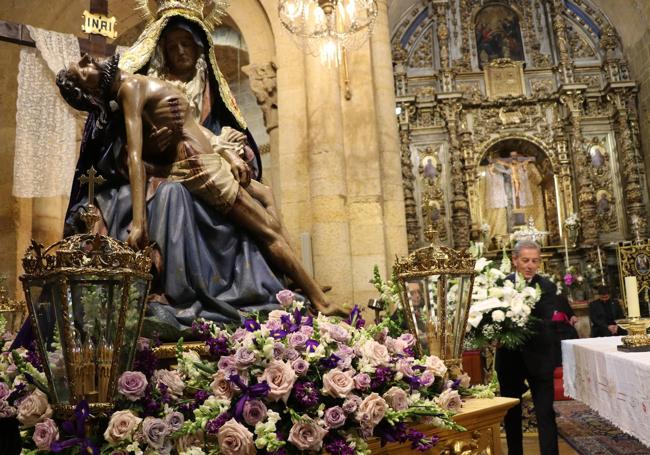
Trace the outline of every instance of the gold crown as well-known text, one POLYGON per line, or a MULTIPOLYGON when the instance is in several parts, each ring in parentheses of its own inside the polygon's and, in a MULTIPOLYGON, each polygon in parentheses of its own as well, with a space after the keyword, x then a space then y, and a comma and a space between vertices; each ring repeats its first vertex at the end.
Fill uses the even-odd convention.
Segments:
POLYGON ((156 0, 157 8, 155 12, 150 9, 148 0, 136 0, 136 9, 141 13, 147 22, 160 19, 162 16, 171 11, 175 11, 182 15, 188 15, 193 17, 204 23, 209 30, 212 30, 221 23, 221 18, 226 14, 226 10, 229 5, 228 0, 156 0))

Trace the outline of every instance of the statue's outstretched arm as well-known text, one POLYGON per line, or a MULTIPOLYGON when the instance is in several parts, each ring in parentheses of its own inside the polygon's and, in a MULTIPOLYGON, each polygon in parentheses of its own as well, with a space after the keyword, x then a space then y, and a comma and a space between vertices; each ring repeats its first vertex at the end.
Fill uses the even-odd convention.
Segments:
POLYGON ((148 243, 146 227, 146 213, 145 188, 146 176, 144 164, 142 160, 143 136, 142 114, 145 101, 145 86, 136 79, 130 79, 123 83, 118 92, 118 98, 122 107, 124 115, 126 132, 128 157, 129 178, 131 187, 133 218, 131 230, 127 241, 133 248, 144 248, 148 243))

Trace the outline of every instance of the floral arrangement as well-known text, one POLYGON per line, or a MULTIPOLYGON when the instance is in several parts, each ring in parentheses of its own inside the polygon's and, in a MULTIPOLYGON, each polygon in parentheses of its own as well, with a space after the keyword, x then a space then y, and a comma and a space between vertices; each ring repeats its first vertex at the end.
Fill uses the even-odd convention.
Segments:
POLYGON ((494 262, 483 257, 477 259, 475 267, 477 274, 474 281, 472 300, 468 315, 467 337, 469 345, 478 348, 482 348, 492 344, 496 344, 513 349, 521 345, 532 333, 532 324, 535 318, 531 316, 532 310, 541 296, 541 289, 528 286, 522 276, 516 275, 514 281, 506 280, 507 275, 511 273, 511 262, 504 252, 500 265, 497 266, 494 262))
POLYGON ((578 229, 580 225, 580 221, 578 215, 575 213, 573 213, 567 217, 564 221, 564 227, 567 229, 578 229))
POLYGON ((257 314, 246 319, 241 327, 224 328, 202 320, 195 323, 194 329, 204 340, 208 354, 202 357, 179 341, 176 352, 177 365, 170 369, 158 368, 151 341, 141 340, 133 370, 125 372, 118 380, 119 399, 112 414, 103 420, 91 419, 87 403, 81 401, 70 421, 55 421, 48 400, 46 382, 38 356, 33 349, 3 352, 0 358, 0 417, 16 417, 20 423, 25 455, 50 451, 66 453, 115 454, 285 454, 324 450, 332 454, 369 454, 367 438, 375 435, 383 444, 392 442, 409 443, 413 450, 429 450, 438 440, 406 426, 409 421, 428 422, 437 427, 463 431, 451 418, 462 406, 461 394, 486 397, 494 396, 492 385, 469 389, 469 377, 465 374, 452 381, 446 379, 447 367, 435 355, 416 359, 413 353, 414 337, 402 331, 389 316, 380 324, 366 328, 357 306, 346 320, 332 317, 309 315, 291 292, 285 290, 276 295, 283 308, 269 312, 267 319, 257 314), (85 433, 89 422, 97 428, 90 434, 85 433))

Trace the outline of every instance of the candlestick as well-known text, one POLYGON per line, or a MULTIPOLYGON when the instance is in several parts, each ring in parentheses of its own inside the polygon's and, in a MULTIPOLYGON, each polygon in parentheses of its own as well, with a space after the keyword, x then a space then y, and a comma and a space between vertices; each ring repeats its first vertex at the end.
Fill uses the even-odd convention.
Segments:
POLYGON ((601 283, 604 287, 605 284, 605 281, 604 276, 602 259, 601 252, 599 245, 597 245, 597 250, 599 266, 601 278, 601 283))
POLYGON ((636 276, 629 276, 625 278, 625 289, 627 304, 628 314, 628 318, 640 317, 640 311, 638 295, 638 291, 637 280, 636 276))
POLYGON ((568 247, 568 243, 566 234, 564 238, 565 252, 565 265, 568 270, 569 267, 569 262, 568 247))

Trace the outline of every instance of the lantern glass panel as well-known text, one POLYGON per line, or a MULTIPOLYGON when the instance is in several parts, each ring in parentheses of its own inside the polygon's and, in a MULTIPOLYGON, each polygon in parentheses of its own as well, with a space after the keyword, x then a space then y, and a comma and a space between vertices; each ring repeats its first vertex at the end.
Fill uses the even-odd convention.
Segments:
POLYGON ((51 381, 52 386, 51 391, 54 395, 52 399, 58 403, 64 403, 70 401, 70 390, 68 377, 64 359, 63 344, 60 329, 61 319, 54 302, 54 297, 58 289, 54 281, 34 280, 29 285, 28 290, 34 312, 33 316, 36 323, 37 341, 42 350, 41 355, 47 375, 51 381))
POLYGON ((467 315, 467 304, 462 302, 468 302, 472 275, 436 275, 406 279, 406 293, 405 297, 409 310, 407 315, 409 319, 409 325, 417 339, 420 352, 426 355, 435 355, 445 359, 458 358, 461 352, 467 315))
POLYGON ((146 296, 148 287, 148 282, 141 278, 133 278, 128 293, 128 304, 126 309, 126 313, 123 339, 122 346, 126 348, 120 351, 119 366, 119 371, 124 371, 132 364, 134 357, 137 344, 137 338, 139 334, 141 322, 142 310, 146 296))

